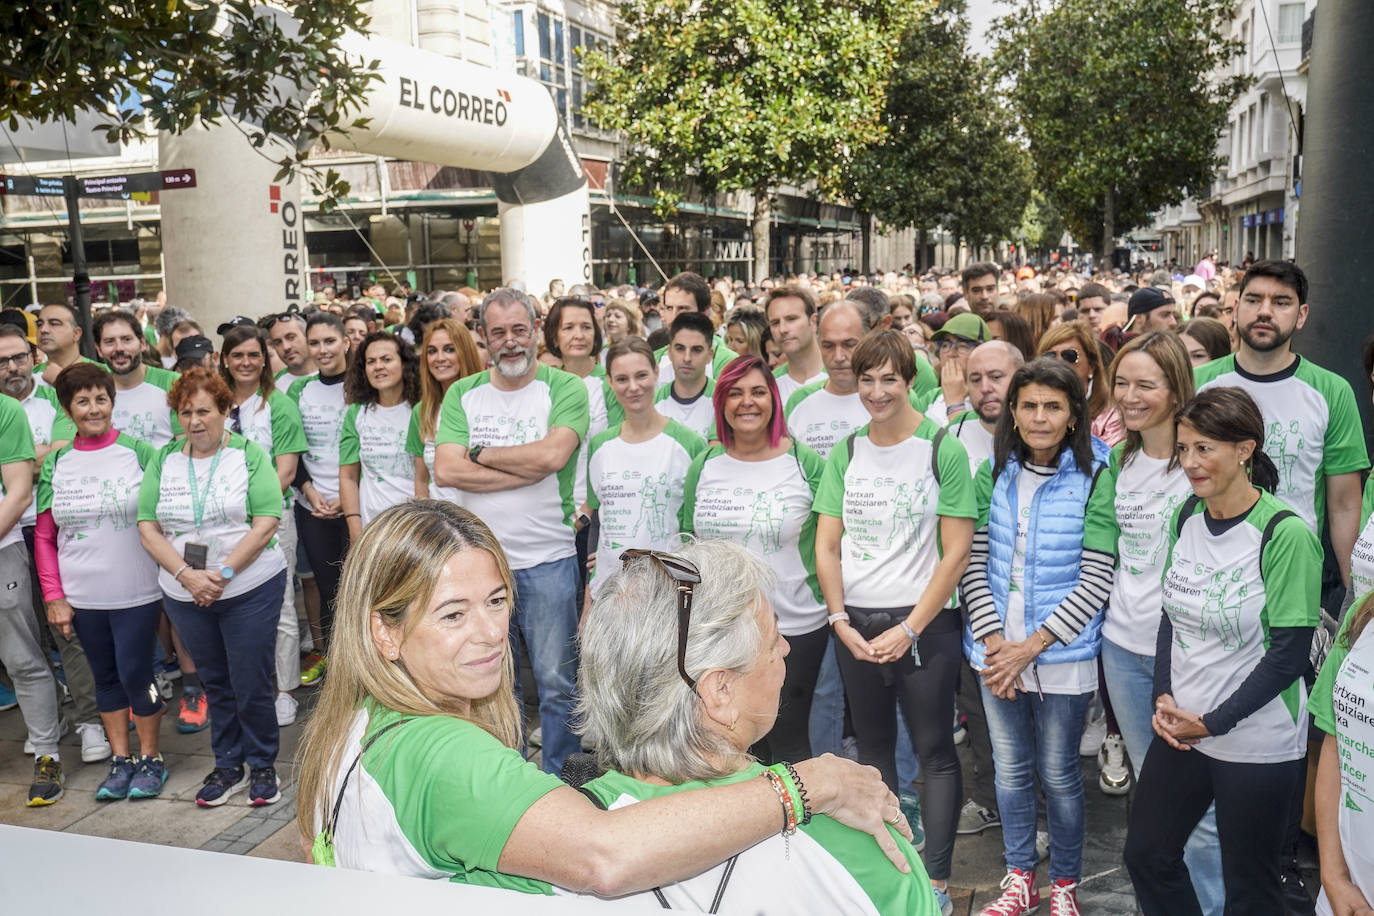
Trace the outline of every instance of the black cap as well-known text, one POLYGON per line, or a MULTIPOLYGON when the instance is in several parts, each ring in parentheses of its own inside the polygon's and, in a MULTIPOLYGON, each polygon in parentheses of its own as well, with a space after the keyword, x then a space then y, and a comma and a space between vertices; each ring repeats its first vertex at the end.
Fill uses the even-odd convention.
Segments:
POLYGON ((175 346, 175 354, 178 361, 189 358, 199 360, 214 353, 214 347, 209 338, 201 335, 194 335, 183 339, 175 346))
POLYGON ((220 324, 217 328, 217 335, 224 336, 231 328, 242 326, 256 326, 256 322, 249 318, 240 315, 234 317, 228 321, 220 324))
POLYGON ((1175 304, 1175 300, 1169 292, 1157 287, 1150 286, 1137 289, 1130 297, 1128 301, 1128 317, 1133 317, 1151 312, 1160 307, 1175 304))

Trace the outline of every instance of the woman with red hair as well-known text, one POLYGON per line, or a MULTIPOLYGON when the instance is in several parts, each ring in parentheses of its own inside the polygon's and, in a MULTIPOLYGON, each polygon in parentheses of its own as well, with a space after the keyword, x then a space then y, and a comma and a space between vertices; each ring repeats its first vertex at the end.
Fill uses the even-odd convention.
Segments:
POLYGON ((812 505, 825 463, 813 449, 788 437, 781 400, 774 378, 762 356, 746 355, 732 360, 718 377, 713 398, 720 442, 697 456, 686 474, 680 528, 704 538, 731 540, 759 556, 777 573, 778 585, 771 597, 780 632, 790 644, 776 725, 752 750, 755 756, 766 763, 810 758, 808 722, 821 663, 830 644, 827 616, 816 574, 814 545, 816 518, 812 505))

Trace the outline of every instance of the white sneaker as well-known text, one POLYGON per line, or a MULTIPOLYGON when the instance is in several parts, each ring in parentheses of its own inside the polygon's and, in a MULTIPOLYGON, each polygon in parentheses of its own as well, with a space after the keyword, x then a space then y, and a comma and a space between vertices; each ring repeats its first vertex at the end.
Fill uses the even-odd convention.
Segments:
POLYGON ((1101 716, 1088 723, 1083 732, 1079 748, 1080 756, 1090 758, 1098 756, 1100 750, 1106 735, 1106 725, 1105 716, 1101 716))
MULTIPOLYGON (((59 739, 64 736, 69 732, 70 728, 69 722, 64 717, 59 720, 59 739)), ((35 749, 30 737, 26 737, 23 748, 24 753, 31 756, 35 755, 35 749)))
POLYGON ((94 763, 109 759, 112 755, 112 748, 106 737, 103 726, 99 723, 80 723, 75 727, 81 741, 81 756, 84 763, 94 763))
POLYGON ((1104 740, 1098 756, 1099 769, 1099 787, 1102 792, 1110 796, 1119 796, 1128 793, 1130 779, 1130 771, 1127 766, 1124 742, 1120 735, 1107 735, 1104 740))
POLYGON ((277 723, 281 728, 292 724, 296 721, 298 704, 290 692, 279 692, 276 697, 275 704, 277 723))

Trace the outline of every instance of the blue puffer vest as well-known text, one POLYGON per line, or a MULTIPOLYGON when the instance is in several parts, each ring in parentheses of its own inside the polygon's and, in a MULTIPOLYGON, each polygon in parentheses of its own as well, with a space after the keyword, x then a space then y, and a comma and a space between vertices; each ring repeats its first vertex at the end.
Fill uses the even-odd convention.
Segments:
MULTIPOLYGON (((1086 475, 1078 468, 1070 449, 1060 454, 1057 473, 1041 485, 1034 496, 1028 528, 1024 588, 1025 633, 1034 633, 1078 584, 1082 554, 1086 506, 1096 475, 1108 462, 1109 448, 1093 437, 1093 475, 1086 475)), ((1016 531, 1018 480, 1023 468, 1012 455, 993 485, 988 526, 989 549, 988 578, 998 617, 1005 622, 1016 531)), ((1087 626, 1069 645, 1054 644, 1039 656, 1038 664, 1065 663, 1093 659, 1099 654, 1103 614, 1100 608, 1087 626)), ((971 626, 964 625, 964 653, 974 668, 981 669, 984 663, 983 645, 973 639, 971 626)))

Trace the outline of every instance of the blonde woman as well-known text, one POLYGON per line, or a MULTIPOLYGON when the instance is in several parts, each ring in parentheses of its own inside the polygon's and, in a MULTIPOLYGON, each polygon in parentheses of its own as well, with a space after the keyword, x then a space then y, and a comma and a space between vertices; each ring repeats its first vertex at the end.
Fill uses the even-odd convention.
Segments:
POLYGON ((440 409, 444 395, 454 381, 481 371, 483 362, 472 335, 465 326, 451 318, 443 318, 431 324, 426 332, 420 354, 420 398, 412 410, 405 450, 415 458, 414 490, 416 498, 446 499, 456 502, 459 491, 455 488, 438 486, 434 482, 433 468, 435 451, 435 437, 440 409))
MULTIPOLYGON (((769 837, 779 828, 780 798, 771 779, 751 779, 605 811, 520 755, 509 626, 514 590, 513 574, 490 529, 470 513, 444 501, 417 500, 391 507, 375 518, 349 552, 337 601, 328 677, 301 744, 298 824, 315 862, 550 895, 556 887, 613 897, 671 883, 702 872, 769 837)), ((911 869, 886 824, 911 836, 894 797, 871 770, 828 756, 794 765, 815 810, 871 834, 900 871, 911 869)))

